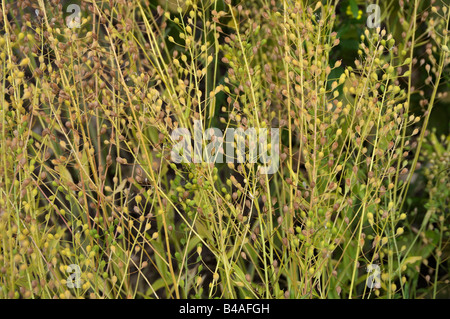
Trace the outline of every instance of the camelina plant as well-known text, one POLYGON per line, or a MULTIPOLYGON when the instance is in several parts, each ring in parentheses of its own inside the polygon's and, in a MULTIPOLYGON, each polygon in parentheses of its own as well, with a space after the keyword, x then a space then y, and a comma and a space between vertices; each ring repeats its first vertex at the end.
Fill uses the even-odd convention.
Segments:
POLYGON ((449 55, 449 1, 433 0, 366 1, 346 0, 200 0, 196 1, 118 0, 1 0, 0 17, 0 298, 435 298, 449 295, 449 182, 450 141, 447 116, 441 129, 432 114, 448 111, 449 55))

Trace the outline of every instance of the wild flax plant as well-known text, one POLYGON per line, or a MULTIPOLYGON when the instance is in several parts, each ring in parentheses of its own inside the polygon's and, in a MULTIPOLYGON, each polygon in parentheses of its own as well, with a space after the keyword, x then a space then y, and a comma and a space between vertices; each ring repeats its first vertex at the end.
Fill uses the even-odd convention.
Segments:
MULTIPOLYGON (((421 157, 430 115, 437 100, 446 96, 439 81, 448 69, 448 5, 441 3, 428 6, 421 1, 401 1, 398 13, 390 7, 380 9, 385 20, 399 15, 401 22, 364 30, 353 65, 345 65, 335 57, 341 43, 337 31, 342 9, 339 2, 265 1, 183 1, 180 7, 172 2, 142 1, 80 1, 81 27, 69 29, 64 5, 59 1, 1 1, 0 61, 1 121, 0 228, 0 297, 5 298, 263 298, 411 298, 419 295, 417 265, 433 253, 444 270, 447 261, 442 253, 449 237, 444 203, 431 187, 429 211, 417 231, 404 204, 415 172, 431 151, 421 157), (194 123, 201 123, 203 132, 217 125, 222 130, 280 128, 280 169, 274 174, 261 174, 260 163, 173 163, 170 153, 179 141, 170 137, 175 128, 185 128, 194 136, 194 123), (439 221, 437 242, 427 238, 427 230, 439 221), (424 112, 416 114, 412 112, 417 95, 424 112), (426 72, 427 78, 420 84, 413 72, 426 72)), ((225 151, 227 144, 219 137, 211 137, 203 146, 216 138, 223 143, 213 154, 225 151)), ((442 276, 436 266, 432 297, 442 276)), ((438 168, 432 166, 426 176, 435 175, 438 168)), ((273 153, 275 140, 266 146, 273 153)), ((440 146, 435 151, 445 157, 440 146)))

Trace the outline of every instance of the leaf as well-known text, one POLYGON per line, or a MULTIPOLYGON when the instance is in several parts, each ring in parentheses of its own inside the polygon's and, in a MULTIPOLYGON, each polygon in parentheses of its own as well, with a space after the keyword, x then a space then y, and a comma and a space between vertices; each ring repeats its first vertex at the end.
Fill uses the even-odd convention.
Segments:
POLYGON ((82 166, 80 170, 80 176, 81 174, 85 175, 83 177, 87 179, 89 179, 89 175, 88 177, 89 171, 89 161, 87 153, 87 151, 84 151, 82 155, 81 162, 81 166, 82 166))
POLYGON ((402 266, 405 265, 409 264, 413 264, 417 262, 417 261, 421 261, 422 260, 422 256, 411 256, 409 257, 405 260, 403 261, 402 266))
POLYGON ((190 240, 187 248, 187 252, 189 252, 193 251, 194 248, 197 247, 197 246, 201 241, 199 237, 197 236, 192 236, 190 240))
MULTIPOLYGON (((172 285, 172 279, 170 278, 169 277, 167 281, 164 280, 164 278, 158 278, 152 285, 152 287, 154 291, 158 291, 160 289, 170 285, 171 283, 172 285)), ((153 292, 151 288, 148 288, 147 293, 147 295, 153 294, 153 292)))
POLYGON ((350 2, 349 2, 353 16, 356 19, 358 16, 358 12, 359 10, 357 4, 355 0, 350 0, 350 2))
POLYGON ((442 156, 442 153, 446 151, 445 150, 443 146, 441 144, 436 136, 437 135, 433 132, 431 135, 430 140, 431 138, 431 143, 434 147, 435 150, 438 155, 438 157, 442 156))
POLYGON ((115 189, 114 194, 118 193, 122 191, 123 191, 124 188, 127 181, 127 179, 123 179, 119 186, 115 189))
POLYGON ((151 141, 155 144, 157 143, 159 138, 158 137, 158 131, 156 127, 149 127, 148 130, 148 134, 150 138, 151 141))
POLYGON ((58 165, 57 167, 57 171, 59 172, 61 180, 65 183, 69 182, 73 183, 73 181, 72 177, 70 173, 66 167, 61 165, 58 165))

